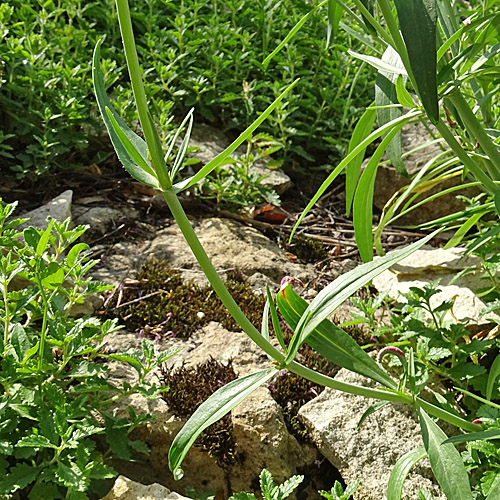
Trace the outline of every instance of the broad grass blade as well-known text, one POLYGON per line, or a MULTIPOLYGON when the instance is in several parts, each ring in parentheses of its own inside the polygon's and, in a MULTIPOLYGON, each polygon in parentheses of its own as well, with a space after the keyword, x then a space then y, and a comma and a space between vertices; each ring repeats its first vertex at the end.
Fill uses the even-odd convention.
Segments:
MULTIPOLYGON (((396 84, 401 75, 379 71, 375 84, 375 101, 377 106, 400 105, 396 88, 396 84)), ((391 142, 387 146, 386 150, 391 163, 401 175, 408 178, 408 173, 406 170, 402 156, 402 138, 401 131, 398 131, 391 142)), ((403 115, 403 107, 384 107, 377 110, 377 116, 379 125, 383 125, 403 115)), ((396 67, 405 68, 398 53, 389 45, 383 55, 382 60, 396 67)))
POLYGON ((428 455, 432 470, 447 499, 458 500, 473 500, 468 475, 461 457, 453 444, 442 444, 447 438, 446 434, 439 427, 427 414, 421 407, 418 412, 424 446, 428 455))
MULTIPOLYGON (((340 328, 328 320, 323 320, 314 330, 307 339, 307 343, 315 350, 333 363, 337 365, 367 377, 380 383, 387 387, 393 388, 397 387, 394 381, 356 342, 356 341, 340 328)), ((279 310, 291 328, 295 329, 309 304, 295 292, 290 285, 277 295, 277 302, 279 310)))
POLYGON ((398 459, 392 470, 389 478, 387 494, 387 500, 401 500, 404 483, 411 469, 421 460, 427 456, 427 453, 424 447, 420 447, 416 449, 406 453, 398 459))
MULTIPOLYGON (((359 154, 348 163, 345 174, 346 178, 346 185, 345 189, 346 197, 346 214, 349 216, 354 195, 361 171, 361 167, 365 154, 366 146, 359 154)), ((372 131, 374 122, 376 117, 376 111, 372 109, 368 108, 359 120, 354 130, 349 144, 348 153, 349 154, 365 139, 369 136, 372 131)))
POLYGON ((331 37, 336 35, 339 25, 343 10, 341 6, 337 4, 335 0, 328 0, 328 25, 327 32, 326 49, 330 46, 331 37))
POLYGON ((249 395, 270 379, 277 373, 277 369, 273 368, 269 368, 241 378, 233 381, 222 387, 206 400, 199 407, 189 419, 175 438, 170 448, 168 457, 169 467, 173 474, 177 481, 183 477, 183 472, 180 466, 186 454, 197 438, 202 431, 224 416, 241 402, 249 395))
POLYGON ((382 156, 389 145, 394 138, 400 131, 400 126, 395 126, 384 138, 370 159, 358 183, 353 205, 353 221, 356 241, 361 258, 365 262, 373 260, 373 234, 372 230, 373 218, 373 202, 374 186, 378 167, 382 156))
POLYGON ((175 184, 173 189, 177 192, 187 189, 201 180, 205 177, 218 166, 223 165, 226 160, 243 142, 249 138, 252 134, 260 125, 267 118, 283 99, 293 88, 299 81, 298 79, 288 86, 282 94, 234 141, 227 148, 208 163, 193 176, 175 184))
POLYGON ((132 158, 116 133, 105 108, 108 108, 113 116, 122 132, 126 135, 134 148, 141 157, 144 163, 148 164, 147 143, 142 139, 129 128, 114 109, 106 93, 104 82, 104 77, 100 63, 100 48, 102 40, 99 40, 94 50, 93 61, 93 69, 92 73, 95 92, 99 109, 115 151, 120 161, 129 174, 138 181, 151 186, 158 188, 159 184, 157 179, 152 169, 146 170, 137 164, 132 158))
POLYGON ((374 261, 363 264, 339 277, 321 291, 312 301, 304 312, 297 326, 296 331, 289 346, 289 352, 285 361, 287 364, 293 360, 300 346, 318 326, 324 320, 341 304, 361 287, 368 283, 374 278, 398 262, 411 254, 433 238, 441 230, 439 229, 420 240, 404 248, 392 252, 374 261))
POLYGON ((436 0, 395 0, 400 27, 407 50, 411 68, 422 104, 432 122, 437 125, 439 119, 439 115, 436 72, 437 64, 436 36, 437 14, 436 0))
POLYGON ((500 353, 495 359, 490 369, 487 383, 486 396, 487 400, 491 400, 495 383, 497 379, 500 374, 500 353))
POLYGON ((389 63, 380 58, 363 54, 358 53, 348 49, 348 53, 352 56, 358 59, 362 60, 366 62, 378 70, 387 73, 398 75, 402 75, 407 76, 406 70, 389 63))

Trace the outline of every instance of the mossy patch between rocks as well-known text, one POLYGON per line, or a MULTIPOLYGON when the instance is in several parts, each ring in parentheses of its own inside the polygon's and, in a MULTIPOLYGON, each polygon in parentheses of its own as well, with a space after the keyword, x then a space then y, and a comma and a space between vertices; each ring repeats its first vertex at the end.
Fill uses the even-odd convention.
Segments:
MULTIPOLYGON (((153 259, 145 264, 134 280, 129 280, 121 286, 119 293, 115 292, 108 305, 108 314, 119 318, 129 329, 142 333, 147 336, 157 338, 167 334, 186 339, 197 330, 212 321, 217 321, 225 328, 231 331, 241 330, 210 286, 199 286, 193 281, 185 282, 180 272, 172 269, 165 261, 153 259)), ((254 293, 250 286, 238 279, 238 272, 229 275, 226 285, 232 296, 253 324, 259 329, 266 299, 261 295, 254 293)))
MULTIPOLYGON (((172 412, 179 417, 190 417, 201 404, 217 390, 237 378, 231 360, 226 364, 220 363, 212 357, 205 362, 194 367, 183 366, 176 368, 161 368, 161 383, 170 389, 164 393, 163 397, 172 412)), ((216 459, 219 466, 223 467, 233 464, 241 458, 235 453, 235 441, 233 436, 231 414, 227 415, 210 426, 200 435, 196 442, 200 446, 216 459)))

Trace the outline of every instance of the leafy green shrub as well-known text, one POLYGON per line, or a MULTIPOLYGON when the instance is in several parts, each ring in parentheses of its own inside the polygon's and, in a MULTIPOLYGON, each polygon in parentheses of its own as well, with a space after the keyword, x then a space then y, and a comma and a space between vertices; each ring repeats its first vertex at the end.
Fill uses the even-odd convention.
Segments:
MULTIPOLYGON (((296 92, 284 101, 265 130, 285 143, 285 151, 294 157, 316 162, 326 162, 328 154, 343 150, 350 128, 357 116, 357 112, 372 96, 362 94, 367 80, 359 80, 357 85, 347 82, 358 66, 346 53, 346 39, 340 39, 335 48, 336 58, 327 57, 324 48, 325 23, 317 16, 305 26, 304 36, 293 42, 266 71, 261 63, 276 41, 282 38, 311 6, 303 0, 286 0, 271 7, 263 0, 256 4, 247 0, 228 2, 193 0, 178 2, 149 0, 132 4, 133 24, 140 40, 139 49, 145 60, 153 60, 154 70, 147 73, 147 88, 164 137, 170 134, 172 118, 194 105, 197 116, 215 125, 240 131, 279 94, 295 77, 303 78, 296 92), (321 123, 320 138, 316 130, 321 123)), ((113 0, 77 1, 12 0, 0 3, 0 102, 3 112, 0 117, 0 156, 4 157, 1 172, 19 177, 34 177, 63 169, 65 165, 85 165, 101 161, 111 153, 111 148, 100 140, 103 131, 92 96, 91 69, 92 51, 98 38, 105 38, 103 69, 122 115, 131 121, 135 116, 130 92, 120 85, 126 75, 117 69, 124 66, 115 8, 113 0)))
POLYGON ((129 461, 136 452, 147 453, 148 449, 143 443, 130 440, 128 434, 135 427, 151 417, 137 415, 130 408, 128 418, 113 414, 117 399, 136 393, 148 398, 158 398, 160 387, 145 380, 154 368, 173 355, 174 351, 156 352, 152 341, 143 339, 142 348, 119 354, 106 354, 103 350, 105 336, 119 330, 115 320, 100 321, 97 317, 72 318, 70 314, 74 305, 80 303, 89 294, 110 288, 84 276, 96 262, 87 258, 87 244, 73 242, 87 229, 83 225, 69 231, 69 220, 63 223, 52 220, 46 231, 28 227, 22 233, 16 229, 23 220, 8 220, 16 206, 0 203, 0 407, 2 417, 0 427, 0 495, 20 494, 22 498, 83 500, 102 492, 100 482, 116 475, 104 459, 112 455, 129 461), (121 387, 106 380, 108 368, 102 361, 107 358, 126 363, 137 372, 137 382, 132 384, 125 381, 121 387), (105 438, 98 443, 94 438, 99 435, 105 438))

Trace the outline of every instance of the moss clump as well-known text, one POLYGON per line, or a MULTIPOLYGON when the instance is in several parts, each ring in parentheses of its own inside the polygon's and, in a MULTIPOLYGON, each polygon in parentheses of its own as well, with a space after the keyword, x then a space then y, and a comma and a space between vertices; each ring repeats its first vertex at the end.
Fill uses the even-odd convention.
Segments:
POLYGON ((309 237, 295 236, 292 244, 287 245, 287 249, 295 255, 301 260, 307 263, 314 263, 319 262, 328 258, 329 254, 327 245, 316 239, 309 237))
MULTIPOLYGON (((179 271, 172 270, 165 261, 154 259, 145 264, 134 281, 121 286, 121 293, 115 293, 108 307, 110 314, 117 316, 130 329, 143 332, 147 335, 156 337, 169 334, 185 338, 211 321, 217 321, 230 331, 240 331, 239 327, 229 314, 210 286, 199 286, 192 281, 184 282, 179 271), (120 296, 120 303, 116 302, 120 296)), ((253 292, 250 286, 239 279, 229 279, 226 283, 228 290, 253 324, 259 329, 266 298, 253 292)), ((233 273, 234 278, 238 277, 238 273, 233 273)))
MULTIPOLYGON (((162 368, 162 383, 170 389, 164 393, 163 398, 167 403, 174 414, 180 417, 190 417, 199 406, 218 389, 237 378, 231 360, 226 365, 211 358, 205 362, 192 368, 183 366, 172 369, 162 368)), ((231 416, 228 414, 205 430, 195 442, 216 459, 219 466, 223 467, 232 464, 240 458, 235 452, 235 442, 232 432, 231 416)))
MULTIPOLYGON (((307 441, 307 432, 305 428, 298 418, 298 412, 302 406, 319 395, 325 388, 316 384, 300 376, 282 369, 269 386, 273 398, 280 405, 283 411, 284 420, 288 430, 293 435, 300 441, 307 441)), ((298 357, 298 361, 308 367, 325 375, 332 376, 338 371, 338 367, 316 352, 308 344, 303 344, 299 350, 298 357)), ((282 325, 283 334, 286 345, 290 342, 293 333, 283 320, 282 325)))

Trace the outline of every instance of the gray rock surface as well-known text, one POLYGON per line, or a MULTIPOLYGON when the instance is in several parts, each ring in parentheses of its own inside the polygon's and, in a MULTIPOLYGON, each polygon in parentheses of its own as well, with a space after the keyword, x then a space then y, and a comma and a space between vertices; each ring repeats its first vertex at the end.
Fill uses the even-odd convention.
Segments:
MULTIPOLYGON (((434 308, 444 301, 454 300, 453 313, 458 320, 472 319, 478 322, 479 314, 485 305, 473 292, 479 288, 486 286, 486 282, 480 279, 479 273, 470 274, 460 277, 450 284, 457 273, 464 269, 471 268, 477 268, 479 264, 479 259, 473 256, 464 256, 464 249, 459 248, 443 249, 435 249, 431 247, 424 247, 398 263, 390 270, 384 272, 373 280, 373 284, 379 292, 388 291, 393 298, 400 298, 400 294, 408 292, 411 287, 422 287, 430 281, 440 280, 439 288, 443 291, 431 298, 431 304, 434 308)), ((487 317, 496 317, 491 312, 487 317)))
POLYGON ((156 483, 148 485, 144 485, 133 481, 123 476, 119 476, 116 480, 113 489, 101 500, 191 500, 175 492, 173 492, 161 485, 156 483))
MULTIPOLYGON (((346 483, 361 479, 361 485, 354 496, 354 500, 381 500, 386 498, 388 480, 393 466, 400 457, 407 452, 423 445, 418 424, 412 408, 405 405, 391 403, 367 418, 359 430, 355 430, 360 418, 374 401, 342 392, 326 389, 315 399, 303 406, 299 412, 299 418, 304 423, 320 452, 338 469, 346 483)), ((444 497, 430 479, 432 475, 429 465, 422 461, 410 474, 405 484, 403 500, 417 500, 418 489, 424 487, 431 491, 435 499, 444 500, 444 497)), ((373 382, 342 368, 337 375, 336 380, 358 385, 373 386, 373 382)))
POLYGON ((46 204, 29 212, 24 213, 21 217, 25 218, 29 218, 29 221, 17 227, 18 230, 22 230, 27 227, 31 226, 43 229, 47 228, 48 224, 46 218, 50 217, 62 222, 71 217, 71 210, 73 191, 67 190, 46 204))
MULTIPOLYGON (((264 291, 266 282, 277 287, 283 276, 292 275, 307 283, 315 274, 313 266, 290 262, 283 251, 274 243, 255 229, 229 219, 208 218, 200 221, 196 220, 192 221, 195 230, 201 242, 217 271, 224 277, 225 271, 237 269, 249 278, 256 277, 251 282, 254 289, 264 291)), ((155 238, 138 246, 134 243, 124 242, 115 245, 111 254, 103 258, 100 268, 92 272, 95 278, 113 284, 118 284, 124 279, 133 275, 148 258, 154 257, 168 262, 171 267, 182 271, 186 280, 193 279, 205 285, 206 279, 177 226, 173 225, 158 232, 155 238)))
POLYGON ((136 218, 139 216, 138 211, 130 207, 121 207, 120 209, 104 206, 87 206, 74 204, 72 208, 73 222, 77 225, 88 225, 93 229, 94 233, 103 234, 109 229, 118 226, 118 222, 125 217, 126 218, 136 218))

